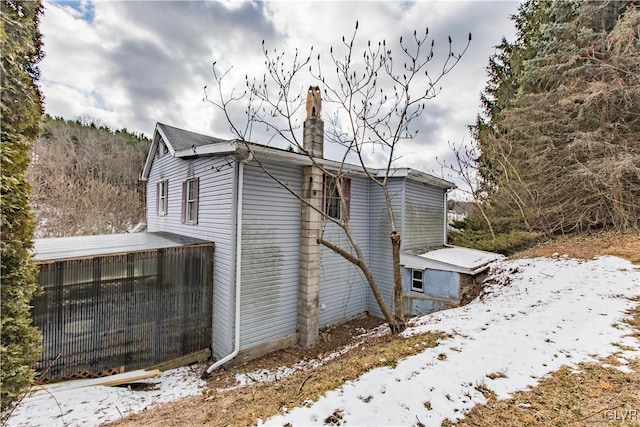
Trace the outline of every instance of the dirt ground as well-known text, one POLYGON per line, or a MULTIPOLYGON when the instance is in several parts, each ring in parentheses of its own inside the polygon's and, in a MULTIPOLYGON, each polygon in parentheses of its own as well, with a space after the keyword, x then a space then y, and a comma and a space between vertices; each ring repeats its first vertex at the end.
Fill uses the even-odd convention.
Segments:
POLYGON ((316 344, 307 348, 296 345, 244 363, 243 364, 214 372, 207 380, 208 386, 213 389, 223 389, 236 385, 235 375, 264 369, 271 370, 283 366, 291 366, 299 361, 316 358, 320 355, 326 355, 344 347, 355 341, 356 337, 381 325, 385 321, 369 316, 359 316, 346 323, 337 326, 325 328, 320 331, 320 338, 316 344))
MULTIPOLYGON (((276 413, 282 405, 293 407, 307 399, 312 399, 373 367, 383 352, 388 363, 408 355, 405 349, 412 346, 395 337, 385 335, 365 342, 356 349, 348 352, 312 372, 305 371, 280 381, 261 383, 220 393, 213 391, 208 395, 188 398, 152 409, 112 423, 119 426, 161 425, 165 426, 208 425, 243 425, 254 422, 256 418, 276 413)), ((379 319, 363 316, 341 325, 323 330, 319 342, 311 348, 294 346, 228 369, 216 371, 207 381, 211 390, 224 389, 236 385, 235 375, 260 370, 292 365, 301 360, 306 360, 331 353, 352 343, 365 331, 371 331, 383 322, 379 319)), ((514 257, 560 256, 588 259, 601 255, 619 256, 640 264, 640 233, 607 233, 561 237, 519 253, 514 257)), ((561 386, 572 381, 581 383, 581 377, 567 377, 564 371, 553 374, 549 381, 511 401, 497 401, 493 399, 489 405, 477 407, 466 420, 462 420, 458 425, 506 425, 500 414, 514 414, 515 407, 533 399, 532 395, 539 396, 540 411, 555 411, 550 405, 568 399, 590 405, 591 391, 561 386), (554 397, 546 400, 545 395, 554 397)), ((629 392, 640 397, 637 371, 630 376, 620 378, 616 372, 611 371, 601 372, 596 366, 593 381, 600 385, 604 382, 621 385, 616 399, 624 399, 629 392)), ((511 425, 547 425, 544 418, 532 418, 527 414, 521 418, 511 418, 511 425)), ((590 415, 589 410, 578 403, 577 411, 584 410, 585 417, 590 415)), ((562 419, 555 419, 562 425, 577 425, 562 419)), ((597 423, 593 424, 587 421, 584 425, 610 425, 597 423)), ((608 391, 598 389, 598 396, 608 391)), ((434 337, 430 345, 434 345, 438 338, 434 337)), ((602 417, 593 417, 602 422, 602 417)))
POLYGON ((362 317, 322 332, 326 338, 313 347, 306 349, 295 346, 226 370, 216 372, 208 381, 210 389, 201 396, 190 397, 121 419, 109 425, 128 426, 194 426, 198 425, 217 426, 243 426, 255 424, 256 419, 264 419, 281 412, 284 407, 291 408, 316 400, 327 391, 334 389, 348 381, 356 379, 369 370, 385 366, 392 366, 399 360, 421 351, 428 347, 434 347, 446 335, 432 332, 403 338, 385 333, 388 328, 374 331, 365 338, 361 337, 365 329, 370 332, 381 324, 381 320, 369 317, 362 317), (316 368, 302 370, 272 382, 258 382, 248 386, 219 390, 223 388, 237 385, 233 374, 291 365, 307 358, 318 359, 346 346, 353 346, 349 350, 316 368))

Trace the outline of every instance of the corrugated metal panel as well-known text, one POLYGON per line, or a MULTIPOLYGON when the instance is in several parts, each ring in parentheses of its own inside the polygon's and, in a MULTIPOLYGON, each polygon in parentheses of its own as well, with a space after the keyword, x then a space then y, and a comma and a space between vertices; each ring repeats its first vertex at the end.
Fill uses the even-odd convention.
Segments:
MULTIPOLYGON (((322 246, 321 253, 320 290, 319 302, 320 306, 319 315, 319 323, 320 327, 339 322, 361 313, 367 311, 367 295, 369 287, 360 270, 342 257, 322 246)), ((363 252, 367 254, 369 250, 369 184, 367 178, 351 177, 351 193, 350 226, 363 252)), ((345 248, 349 247, 347 238, 339 227, 332 223, 326 222, 323 235, 325 239, 345 248)))
POLYGON ((235 231, 234 189, 237 166, 233 159, 226 157, 204 157, 185 160, 172 157, 167 154, 154 160, 147 185, 147 222, 149 231, 164 231, 216 242, 213 291, 214 300, 212 352, 214 356, 221 357, 233 351, 234 307, 235 231), (199 193, 199 219, 197 225, 181 224, 181 212, 182 182, 191 177, 199 177, 200 186, 199 193), (155 203, 156 182, 168 178, 168 209, 166 217, 156 215, 155 203))
POLYGON ((443 200, 444 194, 444 190, 430 185, 407 180, 405 186, 404 232, 402 237, 403 249, 436 247, 444 244, 444 225, 445 209, 443 200))
MULTIPOLYGON (((297 300, 299 264, 300 202, 254 164, 245 165, 244 176, 242 243, 242 272, 241 349, 252 347, 296 332, 297 318, 297 300)), ((287 182, 293 190, 299 192, 301 180, 301 167, 271 163, 267 163, 268 170, 287 182)))
MULTIPOLYGON (((376 183, 370 183, 370 197, 369 204, 371 220, 370 225, 370 245, 369 262, 381 292, 388 304, 392 302, 393 281, 391 243, 390 236, 390 223, 383 192, 376 183)), ((398 229, 402 234, 402 226, 404 191, 404 178, 393 178, 388 181, 388 189, 392 197, 392 204, 398 229)), ((368 294, 368 311, 377 317, 384 317, 372 293, 368 294)))
POLYGON ((92 257, 106 254, 129 253, 137 251, 145 251, 168 247, 175 247, 203 243, 208 243, 204 240, 167 233, 158 233, 144 232, 136 233, 79 236, 38 239, 34 241, 34 259, 40 262, 67 259, 71 258, 75 259, 92 257))
POLYGON ((43 379, 56 379, 82 372, 98 373, 112 369, 123 367, 127 370, 139 369, 209 347, 211 343, 211 313, 212 301, 210 287, 212 272, 213 248, 213 244, 187 247, 169 248, 118 255, 108 255, 91 258, 67 260, 41 264, 38 279, 44 293, 33 300, 33 324, 41 329, 43 338, 43 353, 40 361, 35 367, 43 379))

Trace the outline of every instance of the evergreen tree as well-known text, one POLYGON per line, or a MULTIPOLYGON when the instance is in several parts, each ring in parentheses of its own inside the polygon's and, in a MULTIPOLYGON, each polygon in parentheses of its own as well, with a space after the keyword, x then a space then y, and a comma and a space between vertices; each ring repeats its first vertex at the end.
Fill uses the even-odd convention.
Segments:
POLYGON ((630 2, 579 2, 562 0, 549 2, 529 1, 523 3, 514 19, 518 33, 514 44, 504 40, 489 63, 489 82, 481 99, 484 110, 473 130, 481 152, 478 167, 483 183, 482 189, 494 218, 520 228, 548 233, 599 228, 640 227, 640 117, 637 113, 640 109, 640 10, 630 2))
POLYGON ((20 2, 6 0, 1 3, 0 47, 1 51, 1 146, 0 150, 1 168, 1 231, 2 235, 0 260, 1 268, 1 295, 0 392, 2 419, 6 417, 10 409, 33 379, 33 371, 29 368, 39 357, 39 332, 31 323, 29 303, 38 288, 36 281, 36 266, 31 255, 34 224, 31 218, 28 203, 29 189, 25 175, 28 163, 28 153, 31 142, 37 137, 42 110, 41 94, 34 81, 38 78, 37 64, 42 59, 41 37, 38 27, 42 7, 39 1, 20 2))

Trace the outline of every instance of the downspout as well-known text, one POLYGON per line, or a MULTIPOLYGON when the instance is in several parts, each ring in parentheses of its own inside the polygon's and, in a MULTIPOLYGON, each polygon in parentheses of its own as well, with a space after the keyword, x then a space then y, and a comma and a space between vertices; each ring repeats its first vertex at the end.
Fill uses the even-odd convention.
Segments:
POLYGON ((236 249, 235 300, 235 326, 234 349, 230 354, 217 361, 207 368, 207 370, 201 375, 201 379, 205 379, 216 369, 234 358, 239 353, 240 347, 240 321, 241 299, 241 287, 242 235, 242 220, 243 202, 244 164, 252 160, 254 154, 250 153, 246 159, 239 161, 238 178, 237 213, 236 214, 236 249))
POLYGON ((448 246, 448 194, 449 190, 445 190, 443 197, 444 201, 444 228, 443 232, 444 234, 443 238, 444 246, 448 246))

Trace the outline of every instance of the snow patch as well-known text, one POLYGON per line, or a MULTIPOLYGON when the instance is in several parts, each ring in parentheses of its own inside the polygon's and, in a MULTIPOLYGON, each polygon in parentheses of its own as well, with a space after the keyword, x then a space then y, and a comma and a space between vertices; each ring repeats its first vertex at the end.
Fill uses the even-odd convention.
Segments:
MULTIPOLYGON (((481 296, 465 306, 414 318, 404 335, 440 330, 451 335, 434 347, 400 361, 395 368, 385 367, 372 370, 334 390, 328 392, 315 403, 309 402, 284 414, 256 421, 258 425, 322 425, 328 420, 350 425, 414 425, 417 419, 425 425, 439 425, 445 419, 459 419, 476 404, 486 402, 483 392, 492 391, 500 398, 506 398, 516 391, 535 386, 540 379, 564 365, 576 369, 579 362, 593 362, 615 353, 621 364, 617 369, 626 370, 630 359, 640 357, 640 343, 630 335, 631 327, 622 321, 636 304, 631 298, 640 294, 640 274, 637 266, 616 257, 603 257, 588 261, 557 257, 503 261, 495 265, 481 296)), ((65 391, 40 392, 27 396, 8 421, 8 426, 63 425, 93 426, 187 396, 201 394, 206 386, 196 370, 188 367, 165 372, 160 379, 152 379, 156 389, 145 391, 136 391, 115 387, 90 387, 65 391)), ((336 352, 273 371, 258 371, 237 377, 239 387, 257 381, 268 381, 322 365, 351 348, 346 347, 336 352)))

